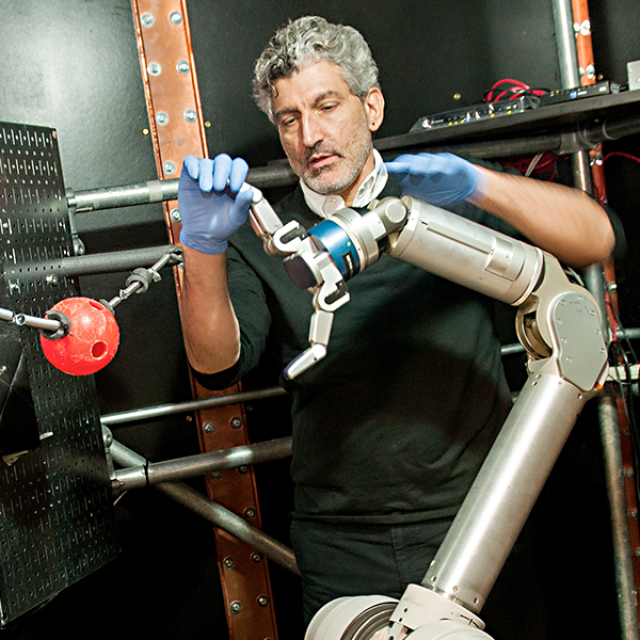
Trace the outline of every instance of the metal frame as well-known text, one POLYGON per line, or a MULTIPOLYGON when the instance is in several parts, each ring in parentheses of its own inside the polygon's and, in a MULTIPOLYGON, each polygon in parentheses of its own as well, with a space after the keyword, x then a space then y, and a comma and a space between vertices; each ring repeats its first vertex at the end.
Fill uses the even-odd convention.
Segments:
MULTIPOLYGON (((634 581, 634 570, 631 558, 631 544, 630 529, 628 525, 627 506, 620 427, 616 407, 616 400, 612 398, 598 398, 598 413, 605 466, 606 482, 611 514, 613 549, 621 633, 622 640, 630 640, 639 638, 637 594, 634 581)), ((566 89, 595 82, 595 71, 590 36, 590 25, 588 5, 580 0, 553 0, 562 89, 566 89), (588 71, 589 66, 593 69, 593 74, 588 71)), ((575 187, 592 194, 596 183, 600 187, 604 180, 603 171, 595 164, 591 165, 589 154, 583 150, 573 154, 574 181, 575 187)), ((608 285, 602 265, 593 265, 585 271, 585 280, 588 288, 597 299, 604 317, 609 317, 605 298, 608 285)), ((612 274, 612 264, 608 270, 612 274)))

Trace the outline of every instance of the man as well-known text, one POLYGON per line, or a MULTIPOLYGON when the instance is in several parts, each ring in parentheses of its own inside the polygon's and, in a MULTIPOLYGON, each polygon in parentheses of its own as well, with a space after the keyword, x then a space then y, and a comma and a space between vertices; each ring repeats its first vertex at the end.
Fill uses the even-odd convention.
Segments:
MULTIPOLYGON (((304 578, 306 620, 326 602, 341 595, 383 593, 399 598, 408 582, 420 582, 496 435, 510 404, 491 318, 491 300, 396 260, 385 256, 349 283, 351 301, 336 313, 328 357, 287 385, 292 397, 294 450, 291 468, 296 490, 291 541, 304 578)), ((588 196, 570 188, 491 171, 449 154, 404 156, 385 166, 372 144, 372 134, 384 120, 384 99, 377 80, 377 69, 363 36, 349 26, 333 25, 318 17, 304 17, 278 31, 256 63, 254 86, 257 103, 275 124, 291 166, 300 177, 300 186, 276 208, 284 223, 295 218, 307 228, 345 206, 361 207, 382 196, 408 194, 505 232, 518 232, 570 265, 581 267, 606 258, 614 245, 614 235, 606 213, 588 196)), ((188 357, 201 382, 212 387, 228 387, 248 372, 266 351, 283 367, 306 347, 312 296, 293 288, 279 259, 268 256, 246 221, 252 193, 241 189, 248 168, 244 161, 223 155, 214 160, 185 158, 179 193, 184 251, 183 326, 188 357)))

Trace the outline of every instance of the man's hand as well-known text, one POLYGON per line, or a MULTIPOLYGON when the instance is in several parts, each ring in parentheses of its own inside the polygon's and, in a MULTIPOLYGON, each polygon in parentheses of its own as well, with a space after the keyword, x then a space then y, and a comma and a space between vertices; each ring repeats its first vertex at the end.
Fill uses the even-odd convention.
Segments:
POLYGON ((226 251, 228 238, 247 220, 254 192, 249 188, 241 190, 248 172, 248 164, 241 158, 233 160, 226 154, 220 154, 214 159, 199 159, 193 156, 187 156, 184 160, 179 182, 178 199, 182 227, 180 238, 182 244, 207 254, 220 254, 226 251))
POLYGON ((457 156, 447 153, 432 154, 426 153, 420 153, 416 155, 405 154, 400 156, 393 161, 385 163, 390 174, 396 179, 403 190, 403 195, 409 195, 436 206, 442 206, 462 201, 472 196, 477 196, 482 189, 483 175, 473 164, 457 156))

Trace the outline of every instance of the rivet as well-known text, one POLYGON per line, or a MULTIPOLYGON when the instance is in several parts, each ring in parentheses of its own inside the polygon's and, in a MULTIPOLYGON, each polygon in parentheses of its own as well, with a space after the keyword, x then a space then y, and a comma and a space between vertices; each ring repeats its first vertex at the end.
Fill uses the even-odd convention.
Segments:
POLYGON ((260 607, 264 607, 268 606, 269 602, 268 598, 264 595, 261 595, 257 597, 257 603, 260 607))
POLYGON ((144 128, 142 131, 142 134, 146 136, 150 133, 148 128, 144 128))
POLYGON ((249 469, 247 465, 242 465, 238 467, 238 472, 241 474, 245 474, 247 473, 249 469))
POLYGON ((251 518, 255 517, 256 513, 255 509, 251 508, 246 508, 244 511, 244 516, 247 518, 251 518))
POLYGON ((230 609, 233 614, 237 614, 241 612, 242 610, 242 606, 241 602, 237 601, 235 601, 230 604, 230 609))
POLYGON ((161 66, 159 63, 155 62, 150 62, 147 68, 149 74, 153 76, 158 76, 160 75, 162 71, 161 66))
MULTIPOLYGON (((215 429, 215 424, 211 421, 206 421, 203 425, 203 429, 205 433, 213 433, 215 429)), ((176 211, 178 210, 173 210, 176 211)))
POLYGON ((241 418, 236 416, 237 417, 233 417, 230 421, 231 427, 234 429, 239 429, 241 428, 243 423, 241 418))
POLYGON ((207 120, 204 124, 205 128, 210 128, 211 126, 211 122, 207 120))
POLYGON ((262 559, 262 555, 261 554, 257 552, 253 552, 251 555, 251 561, 255 563, 259 563, 262 559))
POLYGON ((223 559, 223 564, 226 569, 233 569, 235 566, 235 561, 233 557, 227 557, 223 559))
POLYGON ((167 113, 163 112, 158 112, 155 117, 156 123, 161 126, 165 126, 169 121, 169 117, 167 113))
POLYGON ((171 210, 170 215, 170 216, 173 221, 179 222, 181 218, 180 219, 180 214, 179 209, 175 208, 171 210))
POLYGON ((178 25, 182 23, 183 19, 183 17, 181 13, 177 11, 175 11, 170 14, 170 22, 175 25, 178 25))
POLYGON ((176 170, 176 165, 171 161, 166 161, 163 165, 163 170, 165 174, 172 175, 176 170))
POLYGON ((195 110, 191 109, 188 110, 184 112, 184 118, 187 122, 192 123, 197 121, 197 114, 195 110))
POLYGON ((141 24, 146 27, 148 27, 152 26, 154 22, 154 18, 152 14, 148 13, 143 13, 140 17, 141 24))
POLYGON ((176 67, 179 73, 183 74, 187 74, 190 70, 190 66, 189 62, 185 60, 180 60, 182 61, 179 61, 176 67))

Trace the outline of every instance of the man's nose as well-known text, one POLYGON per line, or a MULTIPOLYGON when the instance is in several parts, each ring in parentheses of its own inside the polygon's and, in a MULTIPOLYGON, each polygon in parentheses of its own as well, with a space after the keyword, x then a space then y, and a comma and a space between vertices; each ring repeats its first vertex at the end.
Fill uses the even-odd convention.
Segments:
POLYGON ((324 136, 321 125, 317 117, 312 114, 305 114, 302 119, 302 138, 304 146, 308 148, 312 148, 322 140, 324 136))

